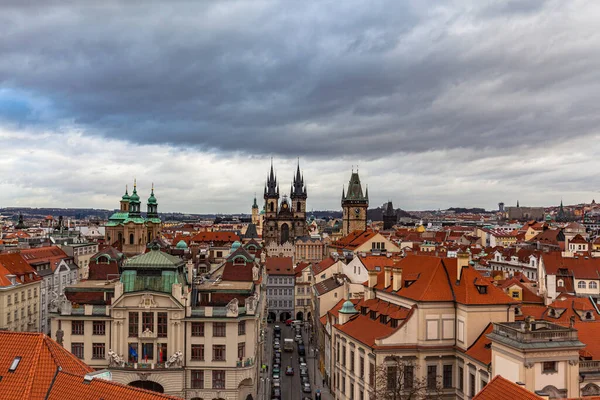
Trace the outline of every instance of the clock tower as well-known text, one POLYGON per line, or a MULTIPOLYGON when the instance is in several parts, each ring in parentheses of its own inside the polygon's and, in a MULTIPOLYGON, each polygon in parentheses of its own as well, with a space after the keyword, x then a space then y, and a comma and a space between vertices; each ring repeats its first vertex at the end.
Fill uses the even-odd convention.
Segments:
POLYGON ((353 171, 349 182, 347 192, 345 192, 343 188, 341 203, 343 211, 343 221, 342 234, 345 236, 356 230, 364 231, 367 227, 367 212, 369 200, 368 199, 368 187, 363 195, 361 184, 358 172, 353 171))

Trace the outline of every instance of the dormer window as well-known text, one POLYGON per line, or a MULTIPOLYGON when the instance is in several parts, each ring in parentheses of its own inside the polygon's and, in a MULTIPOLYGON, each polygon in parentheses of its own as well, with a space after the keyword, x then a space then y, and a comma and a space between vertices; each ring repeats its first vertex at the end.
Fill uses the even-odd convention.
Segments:
POLYGON ((370 311, 370 317, 372 320, 376 320, 377 315, 376 311, 372 311, 374 310, 370 311))
POLYGON ((561 279, 560 278, 557 282, 557 286, 560 287, 564 287, 564 281, 561 279))
POLYGON ((361 306, 361 313, 362 315, 366 315, 367 313, 367 307, 363 306, 361 306))
POLYGON ((586 311, 585 318, 587 320, 592 320, 593 318, 593 317, 592 313, 588 311, 587 313, 586 311))
POLYGON ((481 294, 487 294, 487 286, 480 285, 476 285, 477 291, 481 294))
POLYGON ((380 315, 380 322, 384 324, 388 323, 387 322, 387 316, 385 315, 380 315))
POLYGON ((550 309, 549 314, 549 316, 553 317, 557 317, 557 313, 555 309, 550 309))
POLYGON ((413 280, 405 280, 405 287, 410 287, 415 281, 413 280))
POLYGON ((392 318, 390 324, 392 328, 397 328, 398 326, 398 320, 392 318))

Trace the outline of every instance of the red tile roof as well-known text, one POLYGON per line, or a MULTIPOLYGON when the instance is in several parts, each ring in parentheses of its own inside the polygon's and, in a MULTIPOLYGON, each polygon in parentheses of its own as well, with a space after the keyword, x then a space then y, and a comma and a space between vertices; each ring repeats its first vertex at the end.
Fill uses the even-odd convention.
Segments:
POLYGON ((15 357, 20 356, 21 360, 15 371, 11 373, 2 373, 3 378, 0 382, 0 396, 3 400, 18 399, 44 399, 59 366, 64 371, 82 376, 94 370, 92 369, 44 334, 38 333, 32 333, 0 331, 0 370, 7 372, 15 357))
POLYGON ((558 269, 567 269, 568 275, 572 275, 576 278, 581 279, 592 279, 596 280, 600 279, 600 258, 587 257, 562 257, 561 252, 553 252, 549 253, 544 253, 542 257, 546 273, 550 275, 558 275, 558 269))
POLYGON ((373 320, 367 316, 359 314, 350 319, 349 321, 342 325, 334 325, 337 329, 358 341, 370 347, 373 347, 377 338, 387 337, 399 328, 391 328, 389 325, 381 323, 377 320, 373 320))
POLYGON ((50 391, 45 399, 50 400, 89 400, 108 399, 131 400, 180 400, 181 398, 158 393, 121 384, 116 382, 99 379, 93 379, 89 382, 85 382, 82 376, 61 371, 57 374, 56 379, 52 386, 50 391))
MULTIPOLYGON (((402 286, 395 294, 417 301, 446 301, 450 302, 455 301, 462 304, 478 305, 489 304, 513 304, 517 303, 499 288, 492 285, 486 285, 487 281, 482 280, 482 275, 472 267, 466 267, 462 269, 460 280, 457 284, 457 258, 442 258, 431 256, 424 256, 408 255, 394 266, 402 269, 402 286), (480 293, 477 286, 486 286, 488 293, 480 293), (410 285, 406 285, 406 281, 413 281, 410 285)), ((385 271, 378 273, 376 289, 392 293, 393 284, 385 289, 384 284, 385 271)))
POLYGON ((337 262, 337 259, 332 258, 334 257, 329 256, 320 262, 312 265, 312 270, 314 275, 316 275, 320 274, 332 266, 337 262))
POLYGON ((311 265, 311 263, 305 262, 299 262, 294 269, 294 272, 296 276, 300 276, 303 270, 310 265, 311 265))
MULTIPOLYGON (((4 268, 0 273, 1 276, 8 275, 3 271, 8 271, 9 274, 16 275, 16 281, 21 284, 33 282, 41 280, 42 278, 38 276, 36 272, 25 260, 20 253, 4 253, 0 255, 0 266, 4 268)), ((7 277, 3 277, 6 278, 2 280, 4 286, 7 277)))
POLYGON ((569 243, 578 244, 587 244, 588 242, 579 234, 577 234, 574 238, 569 241, 569 243))
POLYGON ((472 400, 513 400, 517 399, 522 400, 543 400, 544 398, 537 395, 521 386, 506 379, 499 375, 496 375, 472 400))
POLYGON ((487 334, 491 333, 493 329, 493 325, 490 323, 484 330, 472 345, 467 349, 466 354, 472 358, 486 365, 491 365, 491 340, 487 338, 487 334))
POLYGON ((254 264, 253 262, 248 262, 244 264, 233 264, 233 262, 226 262, 224 268, 222 275, 222 280, 227 281, 239 281, 250 282, 253 280, 253 276, 252 271, 254 264))
POLYGON ((267 257, 265 264, 267 274, 272 275, 294 275, 293 261, 293 257, 267 257))
POLYGON ((66 260, 70 258, 62 249, 56 246, 46 246, 44 247, 34 248, 21 250, 21 254, 28 264, 29 263, 31 265, 35 263, 44 262, 49 262, 53 272, 54 272, 62 260, 66 260))
POLYGON ((359 260, 368 271, 383 271, 385 266, 393 266, 394 262, 400 261, 398 258, 387 257, 386 255, 376 255, 378 256, 371 255, 363 256, 359 254, 359 260), (379 267, 379 269, 376 268, 379 267))
POLYGON ((198 243, 207 242, 219 242, 232 243, 236 241, 240 241, 240 237, 233 232, 221 231, 215 232, 201 232, 194 236, 190 241, 198 243))
POLYGON ((362 245, 376 235, 378 233, 372 230, 369 229, 365 230, 357 230, 352 232, 346 236, 330 244, 330 247, 340 249, 344 249, 353 250, 357 248, 362 245))

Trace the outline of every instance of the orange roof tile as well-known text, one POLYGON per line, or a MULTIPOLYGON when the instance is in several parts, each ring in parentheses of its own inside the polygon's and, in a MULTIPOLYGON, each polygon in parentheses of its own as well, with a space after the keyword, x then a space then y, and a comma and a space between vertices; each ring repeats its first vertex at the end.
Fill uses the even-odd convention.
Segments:
POLYGON ((490 323, 484 330, 471 346, 467 349, 466 354, 472 358, 488 366, 491 362, 491 340, 487 338, 487 334, 491 333, 493 329, 493 325, 490 323))
POLYGON ((326 258, 320 262, 316 264, 312 264, 312 268, 313 274, 318 275, 332 266, 338 261, 331 256, 326 258))
POLYGON ((370 229, 366 230, 357 230, 352 232, 346 236, 330 244, 330 247, 340 249, 346 249, 353 250, 357 248, 366 242, 378 233, 370 229))
POLYGON ((336 328, 354 339, 372 348, 376 339, 389 336, 392 333, 399 328, 392 328, 387 324, 380 323, 378 320, 373 320, 365 315, 358 314, 342 325, 335 325, 336 328))
POLYGON ((28 283, 41 280, 42 278, 38 276, 36 271, 27 263, 20 253, 4 253, 0 255, 0 265, 11 274, 15 275, 18 283, 28 283))
POLYGON ((240 241, 240 237, 233 232, 223 231, 218 231, 214 232, 201 232, 194 236, 190 241, 198 243, 203 242, 221 242, 232 243, 236 241, 240 241))
POLYGON ((46 399, 49 400, 89 400, 108 399, 131 400, 180 400, 180 398, 121 384, 116 382, 99 379, 93 379, 89 382, 85 382, 82 376, 80 376, 62 371, 57 374, 56 379, 51 388, 46 399))
POLYGON ((294 275, 293 261, 292 257, 270 257, 266 259, 265 265, 267 274, 272 275, 294 275))
POLYGON ((0 331, 0 370, 8 371, 16 356, 20 356, 21 360, 15 371, 11 373, 3 374, 3 378, 0 382, 0 391, 3 400, 18 399, 44 399, 55 375, 59 366, 64 371, 82 376, 94 370, 81 361, 44 334, 40 333, 33 333, 0 331))
POLYGON ((543 398, 508 380, 497 374, 472 400, 513 400, 517 399, 522 400, 543 400, 543 398))

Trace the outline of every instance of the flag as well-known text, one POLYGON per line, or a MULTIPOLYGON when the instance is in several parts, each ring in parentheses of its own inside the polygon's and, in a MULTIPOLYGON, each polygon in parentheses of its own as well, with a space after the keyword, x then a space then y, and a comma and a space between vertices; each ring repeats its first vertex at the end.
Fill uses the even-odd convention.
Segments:
POLYGON ((136 350, 131 344, 129 347, 129 353, 131 358, 135 359, 136 362, 137 360, 138 355, 136 350))
POLYGON ((162 347, 159 347, 159 362, 163 362, 163 351, 162 347))

